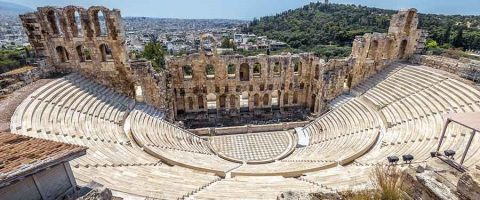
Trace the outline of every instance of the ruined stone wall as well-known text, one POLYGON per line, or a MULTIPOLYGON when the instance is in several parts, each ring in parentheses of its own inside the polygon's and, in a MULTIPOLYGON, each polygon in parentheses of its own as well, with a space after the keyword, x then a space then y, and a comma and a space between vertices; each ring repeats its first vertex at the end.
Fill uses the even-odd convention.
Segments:
POLYGON ((276 55, 272 56, 262 55, 246 57, 238 55, 218 55, 214 46, 207 42, 202 43, 201 53, 185 56, 167 58, 167 70, 161 73, 155 72, 148 61, 133 61, 128 58, 122 19, 119 10, 95 6, 86 9, 74 6, 68 6, 63 8, 47 7, 38 8, 38 12, 28 13, 20 16, 27 33, 30 42, 40 59, 44 61, 47 70, 58 72, 79 72, 90 78, 119 92, 161 109, 168 108, 171 112, 171 118, 175 118, 178 114, 190 113, 195 114, 212 113, 236 116, 243 112, 250 112, 280 110, 284 115, 292 110, 300 110, 321 113, 325 108, 326 103, 364 81, 378 72, 391 62, 410 59, 413 55, 422 52, 426 35, 424 31, 417 29, 418 19, 415 9, 403 10, 393 16, 388 33, 371 33, 356 37, 352 45, 352 53, 348 58, 325 61, 309 53, 276 55))
MULTIPOLYGON (((144 61, 140 60, 138 61, 131 61, 131 67, 134 75, 135 89, 135 98, 137 102, 144 102, 155 107, 165 111, 169 111, 169 105, 166 100, 170 98, 171 94, 169 94, 167 87, 167 82, 165 73, 159 73, 155 71, 149 61, 144 61)), ((166 112, 168 113, 167 117, 172 119, 171 112, 166 112)))
POLYGON ((224 56, 202 53, 180 57, 172 57, 167 62, 171 77, 174 97, 174 110, 179 113, 209 112, 208 105, 216 104, 214 110, 231 112, 236 113, 241 107, 239 100, 244 92, 248 98, 248 111, 272 108, 272 100, 273 94, 278 94, 278 107, 281 109, 294 106, 316 113, 322 112, 327 102, 340 95, 374 75, 390 63, 400 60, 408 60, 415 54, 422 51, 426 35, 424 31, 417 29, 418 23, 417 13, 415 9, 403 10, 393 16, 388 33, 368 33, 362 36, 357 36, 353 43, 351 56, 344 59, 335 59, 327 62, 311 54, 287 55, 272 56, 262 55, 247 57, 237 55, 233 56, 224 56), (227 68, 231 63, 236 69, 230 73, 227 68), (296 71, 295 63, 300 63, 301 71, 296 71), (256 65, 260 66, 260 70, 255 73, 256 65), (208 104, 208 95, 213 101, 208 104), (275 70, 277 65, 281 70, 275 70), (209 66, 213 72, 209 73, 209 66), (246 68, 245 72, 242 67, 246 68))
POLYGON ((351 56, 354 60, 352 76, 353 77, 352 84, 353 87, 359 84, 368 78, 374 75, 379 71, 392 62, 400 60, 408 60, 415 54, 423 52, 426 36, 426 32, 420 29, 417 29, 418 21, 417 11, 414 8, 400 11, 392 17, 389 29, 387 33, 368 33, 362 36, 357 36, 353 43, 351 56))
POLYGON ((35 12, 20 15, 30 43, 38 55, 37 59, 43 61, 44 71, 60 73, 78 72, 101 84, 105 85, 119 92, 161 109, 166 108, 166 82, 164 74, 153 71, 150 62, 130 60, 128 56, 122 19, 119 10, 115 9, 111 10, 100 6, 94 6, 87 9, 75 6, 68 6, 63 8, 51 7, 41 7, 35 12))
POLYGON ((268 56, 264 55, 245 57, 239 55, 211 56, 202 53, 181 57, 174 57, 167 59, 167 65, 170 73, 175 103, 175 111, 180 112, 207 112, 209 105, 215 104, 216 108, 221 112, 239 112, 242 107, 251 111, 255 109, 266 109, 276 106, 280 108, 293 107, 307 107, 312 104, 311 97, 311 80, 316 70, 320 68, 320 59, 311 54, 285 55, 268 56), (241 97, 248 102, 242 106, 240 102, 241 97))
POLYGON ((411 60, 412 63, 419 64, 445 71, 458 75, 458 76, 475 82, 480 84, 480 61, 473 60, 465 58, 455 59, 442 56, 430 55, 415 55, 411 60))
POLYGON ((29 41, 39 57, 46 61, 47 65, 53 66, 56 72, 79 72, 102 84, 106 85, 126 95, 133 96, 133 80, 130 67, 125 40, 123 26, 120 11, 115 9, 111 10, 104 7, 96 6, 85 9, 81 7, 72 6, 68 6, 63 8, 49 7, 41 7, 35 12, 22 15, 20 17, 26 30, 29 41))

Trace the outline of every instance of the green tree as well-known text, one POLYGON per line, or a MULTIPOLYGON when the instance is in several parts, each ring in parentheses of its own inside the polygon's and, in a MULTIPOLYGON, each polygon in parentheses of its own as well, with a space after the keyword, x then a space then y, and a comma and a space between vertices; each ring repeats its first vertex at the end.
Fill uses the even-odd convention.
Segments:
POLYGON ((443 35, 443 37, 440 43, 442 44, 449 43, 451 32, 451 24, 449 24, 443 35))
POLYGON ((165 54, 162 46, 160 42, 153 41, 146 44, 143 52, 142 57, 147 59, 151 61, 153 68, 158 72, 159 72, 165 69, 165 63, 164 54, 165 54))
POLYGON ((452 45, 456 47, 463 47, 464 43, 463 38, 463 27, 460 27, 458 30, 456 35, 453 41, 452 40, 452 45))
POLYGON ((229 38, 225 38, 222 40, 221 47, 224 48, 234 48, 235 45, 233 41, 232 42, 229 38))

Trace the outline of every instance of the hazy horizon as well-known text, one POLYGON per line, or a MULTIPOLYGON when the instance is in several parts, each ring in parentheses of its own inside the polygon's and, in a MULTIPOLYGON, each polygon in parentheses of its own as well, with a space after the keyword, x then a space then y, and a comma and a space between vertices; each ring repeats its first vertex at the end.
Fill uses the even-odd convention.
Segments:
MULTIPOLYGON (((163 18, 192 19, 227 19, 248 20, 264 16, 273 15, 291 9, 299 8, 311 2, 318 2, 310 0, 297 0, 293 1, 273 0, 238 0, 234 1, 230 0, 178 0, 174 1, 156 0, 128 0, 124 1, 106 0, 85 0, 81 1, 65 0, 4 0, 2 1, 18 4, 29 7, 33 9, 47 5, 56 6, 77 5, 87 7, 94 5, 102 5, 111 8, 117 8, 121 10, 124 17, 140 17, 163 18)), ((466 15, 480 15, 480 3, 474 3, 476 0, 443 1, 423 0, 397 0, 393 1, 377 0, 330 0, 331 3, 352 4, 396 10, 403 8, 416 8, 422 13, 440 14, 453 15, 457 14, 466 15)))

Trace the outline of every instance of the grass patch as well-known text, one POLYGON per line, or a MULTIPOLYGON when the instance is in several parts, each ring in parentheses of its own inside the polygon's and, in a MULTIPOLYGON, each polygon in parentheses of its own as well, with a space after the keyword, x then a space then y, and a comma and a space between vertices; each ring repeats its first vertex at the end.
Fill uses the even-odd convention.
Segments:
POLYGON ((371 170, 370 176, 370 180, 375 189, 370 190, 356 191, 355 192, 349 191, 343 193, 342 195, 345 199, 354 200, 397 200, 410 199, 407 194, 407 192, 409 189, 404 183, 406 175, 402 170, 394 166, 378 166, 371 170))

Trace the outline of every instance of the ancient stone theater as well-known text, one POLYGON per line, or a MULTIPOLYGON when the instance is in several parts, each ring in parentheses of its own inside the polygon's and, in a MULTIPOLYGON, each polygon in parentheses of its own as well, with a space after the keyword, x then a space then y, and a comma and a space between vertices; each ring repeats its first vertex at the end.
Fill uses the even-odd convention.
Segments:
MULTIPOLYGON (((156 72, 149 61, 137 59, 128 52, 121 14, 119 10, 96 6, 88 8, 69 6, 65 7, 40 7, 37 11, 20 16, 28 38, 37 56, 36 82, 15 107, 8 132, 0 134, 1 143, 21 150, 0 152, 0 158, 9 158, 0 162, 0 199, 59 199, 72 194, 93 183, 109 188, 113 196, 126 199, 269 199, 284 198, 283 191, 334 193, 372 189, 370 172, 374 167, 395 165, 406 168, 431 166, 430 162, 464 171, 479 168, 480 140, 472 136, 480 129, 480 90, 465 74, 473 69, 480 69, 478 62, 423 55, 427 33, 419 28, 416 9, 401 10, 393 16, 387 33, 369 33, 354 38, 351 55, 345 58, 324 60, 311 53, 247 56, 218 54, 216 47, 201 47, 197 54, 166 57, 166 70, 156 72), (18 145, 29 146, 36 150, 26 155, 18 145), (47 180, 44 174, 58 173, 47 180), (64 183, 54 177, 63 177, 64 183), (60 192, 51 188, 63 188, 60 192)), ((202 35, 200 41, 215 40, 209 35, 202 35)))

